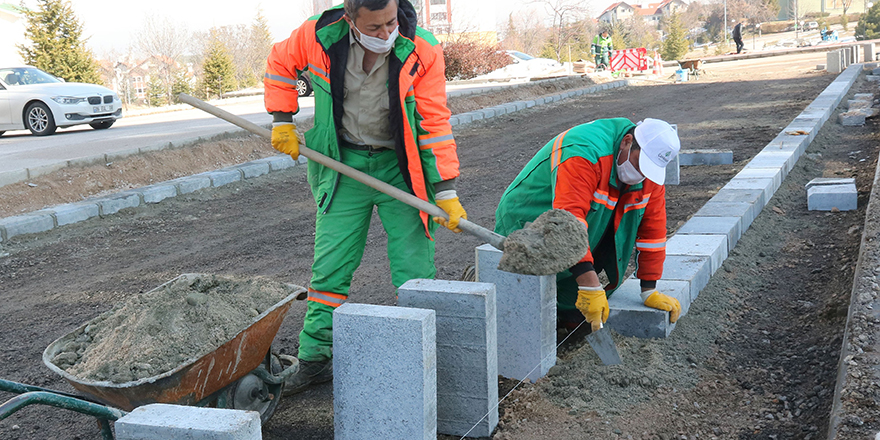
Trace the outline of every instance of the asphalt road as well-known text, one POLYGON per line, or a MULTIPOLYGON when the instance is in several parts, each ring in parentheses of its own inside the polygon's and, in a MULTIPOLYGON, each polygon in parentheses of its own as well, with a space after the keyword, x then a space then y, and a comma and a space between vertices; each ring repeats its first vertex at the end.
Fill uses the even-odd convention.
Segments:
MULTIPOLYGON (((121 118, 108 130, 94 130, 88 124, 59 130, 52 136, 38 137, 25 130, 11 131, 0 137, 0 172, 39 167, 60 162, 110 153, 116 153, 167 144, 171 142, 177 143, 239 129, 228 123, 197 109, 177 111, 121 118)), ((225 110, 258 124, 269 124, 272 116, 266 113, 261 96, 220 106, 225 110)), ((300 99, 301 115, 313 115, 314 98, 309 97, 300 99)))

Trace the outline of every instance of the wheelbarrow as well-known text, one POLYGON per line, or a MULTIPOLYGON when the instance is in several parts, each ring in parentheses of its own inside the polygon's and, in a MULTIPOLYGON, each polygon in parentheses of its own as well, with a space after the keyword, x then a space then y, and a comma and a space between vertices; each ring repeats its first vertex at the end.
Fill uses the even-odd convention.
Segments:
POLYGON ((689 60, 682 60, 678 61, 681 70, 687 70, 689 75, 695 78, 695 79, 699 79, 699 75, 705 71, 702 68, 702 63, 703 63, 701 59, 691 59, 689 60))
MULTIPOLYGON (((114 439, 108 422, 117 420, 138 406, 155 403, 201 406, 255 411, 259 412, 263 423, 271 418, 280 400, 285 379, 296 372, 298 363, 295 357, 278 355, 271 352, 271 344, 294 300, 304 300, 308 294, 304 288, 292 285, 292 293, 256 317, 248 326, 215 350, 200 357, 189 359, 171 370, 154 376, 124 383, 88 380, 71 375, 51 362, 66 344, 74 340, 92 321, 86 323, 50 344, 45 350, 42 357, 44 364, 86 396, 81 396, 0 379, 0 390, 19 395, 0 405, 0 421, 23 407, 33 404, 50 405, 97 417, 104 440, 114 439)), ((161 289, 180 278, 197 276, 193 274, 184 274, 156 288, 161 289)))

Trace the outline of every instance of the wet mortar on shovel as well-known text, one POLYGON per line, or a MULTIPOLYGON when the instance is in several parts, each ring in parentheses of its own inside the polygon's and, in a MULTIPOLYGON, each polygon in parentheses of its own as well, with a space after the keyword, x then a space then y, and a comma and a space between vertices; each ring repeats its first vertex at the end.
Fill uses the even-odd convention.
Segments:
POLYGON ((504 242, 504 251, 498 268, 504 271, 529 275, 551 275, 567 270, 581 260, 588 251, 588 235, 584 224, 568 211, 553 209, 542 214, 533 222, 529 223, 522 229, 510 233, 504 242))

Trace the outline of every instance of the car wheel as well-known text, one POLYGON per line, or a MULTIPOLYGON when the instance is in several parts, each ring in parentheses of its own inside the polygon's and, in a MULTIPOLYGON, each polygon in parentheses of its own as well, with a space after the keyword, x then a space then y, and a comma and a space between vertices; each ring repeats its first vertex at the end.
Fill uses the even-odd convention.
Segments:
POLYGON ((306 97, 312 94, 312 87, 309 80, 305 79, 305 78, 301 76, 297 79, 296 86, 298 92, 298 96, 302 97, 306 97))
POLYGON ((56 132, 57 127, 50 109, 43 102, 34 102, 27 107, 25 118, 25 122, 26 128, 30 130, 34 136, 43 136, 50 135, 56 132))
POLYGON ((93 122, 89 124, 93 129, 100 130, 107 129, 111 127, 114 123, 115 121, 111 120, 107 121, 93 122))

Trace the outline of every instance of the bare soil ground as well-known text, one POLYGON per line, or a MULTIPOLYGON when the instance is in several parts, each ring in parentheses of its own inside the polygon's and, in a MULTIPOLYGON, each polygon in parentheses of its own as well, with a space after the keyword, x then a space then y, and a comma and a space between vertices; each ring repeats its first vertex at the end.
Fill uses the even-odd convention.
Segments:
MULTIPOLYGON (((668 340, 640 340, 615 336, 625 361, 624 367, 604 368, 580 337, 561 346, 558 365, 545 380, 518 387, 503 403, 496 439, 685 438, 799 439, 821 437, 826 427, 840 343, 866 204, 877 156, 876 126, 843 128, 830 121, 756 221, 668 340), (807 212, 804 182, 822 176, 855 176, 860 190, 859 211, 832 213, 807 212)), ((0 378, 70 391, 70 387, 39 363, 42 350, 54 340, 130 295, 148 290, 184 272, 263 276, 306 286, 311 269, 315 209, 305 182, 304 166, 217 189, 204 191, 41 234, 12 239, 0 252, 0 301, 0 325, 5 337, 0 349, 0 378)), ((637 120, 652 116, 677 123, 684 148, 725 148, 734 150, 734 166, 682 167, 682 185, 668 187, 669 232, 675 231, 835 78, 809 66, 792 62, 787 66, 711 75, 691 83, 631 87, 565 101, 466 126, 456 131, 462 165, 459 193, 472 221, 491 227, 496 203, 505 188, 537 149, 561 131, 596 118, 624 116, 637 120)), ((332 439, 332 387, 328 384, 282 400, 273 419, 264 426, 264 438, 332 439)), ((95 424, 88 416, 35 406, 0 422, 0 439, 98 438, 95 424)), ((375 218, 362 266, 356 271, 350 299, 358 303, 395 304, 382 229, 375 218)), ((440 230, 437 240, 438 279, 457 279, 465 265, 472 264, 477 239, 440 230)), ((275 340, 275 350, 294 354, 305 307, 294 307, 275 340)), ((850 94, 877 89, 859 80, 850 94)), ((502 397, 516 383, 500 379, 502 397)))

